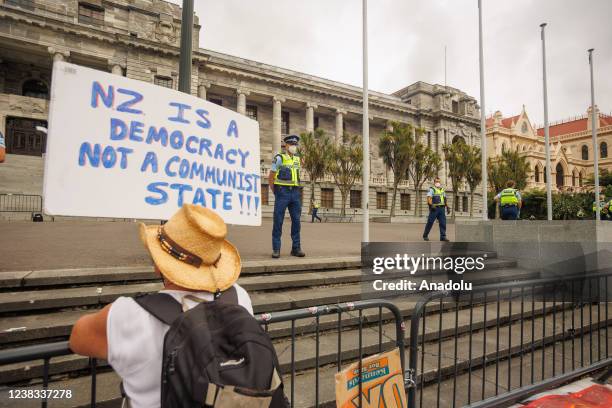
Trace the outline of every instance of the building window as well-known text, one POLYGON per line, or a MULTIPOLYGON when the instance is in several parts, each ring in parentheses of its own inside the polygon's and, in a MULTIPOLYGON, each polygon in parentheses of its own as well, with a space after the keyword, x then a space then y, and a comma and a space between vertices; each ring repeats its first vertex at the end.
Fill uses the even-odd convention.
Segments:
POLYGON ((223 102, 222 99, 218 98, 209 98, 209 102, 216 104, 220 106, 223 106, 223 102))
POLYGON ((173 87, 173 82, 172 78, 167 77, 163 76, 157 76, 157 74, 154 78, 154 84, 160 86, 172 89, 173 87))
POLYGON ((556 182, 557 188, 560 188, 564 186, 564 170, 560 163, 558 163, 556 167, 556 182))
POLYGON ((401 193, 400 196, 400 209, 403 210, 407 211, 411 209, 411 195, 406 193, 401 193))
POLYGON ((506 151, 506 146, 505 142, 503 143, 502 144, 501 149, 502 153, 506 151))
POLYGON ((409 99, 405 102, 408 104, 411 104, 411 99, 409 99))
POLYGON ((33 11, 35 8, 35 0, 6 0, 5 4, 7 5, 19 7, 24 9, 33 11))
POLYGON ((387 209, 387 193, 385 192, 377 192, 376 195, 376 201, 377 209, 387 209))
POLYGON ((23 83, 22 89, 22 95, 24 96, 44 99, 48 99, 49 95, 48 88, 46 84, 43 81, 35 79, 31 79, 23 83))
POLYGON ((261 204, 264 205, 269 205, 269 185, 267 184, 261 184, 261 204))
POLYGON ((104 9, 100 7, 91 4, 85 3, 79 3, 78 12, 78 23, 100 26, 104 26, 104 9))
POLYGON ((246 108, 246 116, 256 121, 258 120, 258 115, 257 106, 253 105, 247 105, 246 108))
POLYGON ((362 207, 361 196, 362 194, 360 190, 351 190, 350 193, 350 208, 360 208, 362 207))
POLYGON ((432 140, 431 133, 429 130, 427 133, 427 144, 428 148, 431 148, 432 146, 432 140))
POLYGON ((582 172, 580 172, 578 178, 579 182, 579 186, 582 187, 583 185, 583 176, 582 172))
POLYGON ((334 189, 332 188, 321 188, 321 207, 328 208, 334 208, 334 189))
POLYGON ((289 134, 290 130, 290 113, 286 111, 282 111, 281 116, 281 132, 284 136, 285 135, 289 134))
POLYGON ((319 129, 319 117, 317 116, 315 117, 314 118, 314 130, 319 129))
POLYGON ((536 183, 540 182, 540 175, 541 169, 538 167, 537 166, 534 173, 535 177, 535 181, 536 183))
POLYGON ((607 148, 607 144, 606 142, 602 142, 600 145, 600 157, 603 158, 607 158, 608 156, 607 148))
POLYGON ((588 160, 589 157, 588 148, 586 145, 583 145, 581 149, 582 156, 582 160, 588 160))
POLYGON ((459 105, 458 101, 452 101, 452 112, 455 113, 459 113, 459 105))
POLYGON ((467 195, 462 197, 462 202, 463 212, 468 212, 469 210, 469 204, 467 195))

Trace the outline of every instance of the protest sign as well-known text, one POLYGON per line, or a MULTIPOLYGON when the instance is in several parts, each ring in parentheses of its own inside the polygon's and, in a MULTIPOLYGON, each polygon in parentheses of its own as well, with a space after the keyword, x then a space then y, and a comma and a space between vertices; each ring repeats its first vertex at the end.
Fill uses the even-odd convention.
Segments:
POLYGON ((199 98, 167 88, 63 62, 55 62, 53 72, 44 180, 44 206, 47 214, 57 215, 155 219, 168 219, 184 202, 201 205, 217 212, 228 224, 261 225, 259 127, 257 122, 235 112, 199 98))
POLYGON ((403 375, 399 350, 397 348, 391 351, 371 356, 362 360, 361 379, 362 384, 361 388, 362 396, 360 406, 359 389, 359 362, 355 362, 335 375, 336 395, 336 407, 341 408, 377 408, 381 407, 394 408, 406 408, 407 401, 404 388, 403 375))

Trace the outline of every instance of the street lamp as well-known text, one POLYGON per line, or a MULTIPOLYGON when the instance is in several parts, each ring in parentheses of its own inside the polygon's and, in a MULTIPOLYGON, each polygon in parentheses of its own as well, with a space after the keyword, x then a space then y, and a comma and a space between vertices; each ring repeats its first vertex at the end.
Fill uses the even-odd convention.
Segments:
POLYGON ((550 145, 549 134, 548 111, 547 81, 546 68, 545 30, 547 23, 543 23, 539 26, 541 27, 541 32, 543 64, 543 89, 544 111, 544 122, 545 144, 546 166, 545 173, 546 171, 547 210, 547 219, 552 221, 552 202, 551 179, 550 145))

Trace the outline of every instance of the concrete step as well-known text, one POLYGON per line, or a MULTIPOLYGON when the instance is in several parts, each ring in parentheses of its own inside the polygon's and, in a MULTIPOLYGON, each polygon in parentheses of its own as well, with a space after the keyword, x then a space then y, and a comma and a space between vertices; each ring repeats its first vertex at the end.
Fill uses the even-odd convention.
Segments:
MULTIPOLYGON (((123 267, 64 269, 29 271, 12 271, 0 273, 0 288, 4 289, 15 288, 28 288, 44 286, 61 286, 118 282, 158 280, 151 265, 141 265, 143 266, 123 267)), ((345 257, 331 258, 323 257, 321 258, 307 258, 307 261, 298 258, 273 260, 243 261, 241 275, 246 276, 261 274, 282 273, 300 273, 306 271, 313 271, 338 269, 357 268, 361 266, 361 257, 345 257)))
MULTIPOLYGON (((374 292, 370 285, 357 283, 339 284, 335 282, 333 273, 324 273, 312 275, 308 273, 301 275, 307 283, 297 284, 294 277, 286 277, 277 284, 274 276, 269 283, 262 280, 250 282, 246 276, 245 289, 249 290, 249 284, 262 288, 274 289, 274 292, 252 292, 251 296, 256 313, 293 309, 325 304, 354 301, 364 297, 366 290, 376 297, 385 296, 380 292, 374 292), (308 286, 308 280, 318 282, 319 286, 331 281, 333 286, 307 287, 295 289, 283 289, 282 282, 292 285, 308 286)), ((130 296, 159 291, 162 287, 161 282, 151 282, 121 285, 91 286, 55 289, 21 291, 0 293, 0 308, 4 313, 55 309, 71 307, 100 306, 111 302, 120 296, 130 296)), ((491 283, 533 278, 538 273, 516 268, 503 268, 491 271, 484 270, 458 276, 456 280, 465 279, 476 284, 491 283)), ((334 276, 340 282, 346 281, 348 274, 353 282, 359 281, 359 271, 340 271, 334 276)), ((446 275, 433 275, 428 281, 446 282, 446 275)), ((421 279, 415 278, 419 283, 421 279)))
MULTIPOLYGON (((105 283, 158 280, 151 266, 143 265, 144 266, 122 267, 94 268, 66 269, 30 271, 10 271, 0 273, 0 289, 13 289, 47 286, 89 285, 105 283)), ((306 261, 298 260, 244 261, 241 274, 243 278, 252 275, 286 273, 301 273, 317 271, 324 271, 346 269, 358 269, 361 265, 360 257, 345 257, 341 258, 311 258, 306 261)), ((512 267, 516 266, 516 261, 508 259, 498 259, 492 254, 485 262, 487 270, 512 267)), ((270 279, 267 277, 260 280, 270 279)))
MULTIPOLYGON (((486 397, 505 391, 508 375, 511 379, 511 388, 516 388, 518 384, 517 376, 510 375, 522 369, 526 384, 530 379, 531 367, 534 367, 535 381, 541 380, 542 360, 545 360, 544 379, 560 372, 564 364, 567 371, 573 364, 580 365, 580 352, 576 352, 573 359, 569 351, 572 343, 568 338, 564 342, 558 333, 556 338, 541 335, 542 319, 535 319, 535 344, 533 355, 527 347, 523 349, 523 358, 519 357, 521 350, 515 337, 509 336, 508 325, 500 328, 500 350, 489 347, 483 354, 482 330, 474 332, 472 343, 471 364, 468 365, 468 336, 461 336, 458 343, 457 354, 458 358, 455 363, 452 340, 443 341, 440 373, 442 380, 440 387, 440 400, 445 407, 444 401, 450 401, 454 391, 457 395, 459 401, 466 401, 468 376, 465 372, 468 368, 473 372, 470 384, 472 401, 481 400, 481 379, 485 377, 482 365, 482 361, 499 361, 498 378, 498 387, 493 386, 491 381, 484 382, 486 397), (563 346, 566 350, 564 361, 560 351, 563 346), (555 359, 555 373, 552 372, 552 359, 555 359), (512 355, 510 365, 504 359, 512 355), (509 344, 505 339, 515 339, 509 344), (555 348, 551 346, 556 339, 555 348)), ((56 407, 75 407, 86 406, 89 402, 90 377, 67 378, 63 377, 51 382, 51 389, 72 389, 74 398, 67 400, 58 400, 49 405, 56 407)), ((417 385, 423 384, 423 395, 426 401, 436 401, 439 387, 430 384, 430 380, 438 378, 438 344, 431 342, 425 345, 426 356, 424 370, 418 369, 417 385)), ((295 407, 315 407, 315 368, 300 372, 295 378, 295 407)), ((104 372, 96 377, 98 406, 116 406, 119 396, 119 378, 112 372, 104 372)), ((335 364, 324 365, 321 361, 318 371, 319 376, 318 403, 323 407, 334 403, 334 378, 337 368, 335 364)), ((597 333, 596 328, 584 323, 584 334, 593 328, 592 337, 585 336, 582 345, 582 355, 588 355, 590 349, 605 348, 605 330, 597 333)), ((11 406, 6 404, 7 389, 0 390, 0 408, 11 406)), ((531 339, 531 322, 525 322, 524 338, 526 342, 531 339)), ((286 395, 290 396, 291 378, 287 373, 284 377, 286 395)), ((35 383, 22 388, 40 389, 40 385, 35 383)), ((495 335, 496 329, 486 330, 490 339, 495 335)), ((552 330, 551 317, 545 322, 548 329, 552 330)), ((490 366, 485 368, 489 374, 496 369, 490 366)), ((516 322, 512 326, 515 331, 520 323, 516 322)), ((608 347, 612 346, 612 338, 608 338, 608 347)), ((580 343, 577 339, 573 344, 580 348, 580 343)), ((19 406, 25 406, 34 401, 30 400, 19 406)), ((438 332, 433 327, 427 332, 438 332)), ((341 366, 346 368, 347 361, 341 366)), ((579 329, 574 335, 580 334, 579 329)))

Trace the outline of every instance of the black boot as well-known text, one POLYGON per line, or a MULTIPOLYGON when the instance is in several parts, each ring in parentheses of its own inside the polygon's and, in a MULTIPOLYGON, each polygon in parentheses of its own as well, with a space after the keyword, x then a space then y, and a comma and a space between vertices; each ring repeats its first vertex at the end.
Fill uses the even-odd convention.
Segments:
POLYGON ((275 259, 280 257, 280 251, 276 250, 274 250, 272 254, 272 258, 276 258, 275 259))
POLYGON ((299 249, 292 249, 291 254, 292 256, 299 257, 304 257, 305 255, 305 254, 302 250, 298 248, 299 249))

